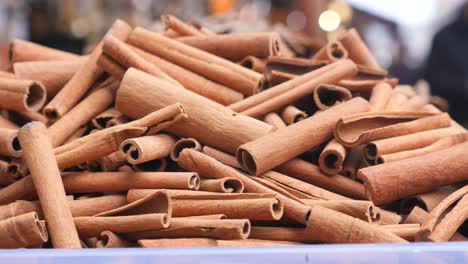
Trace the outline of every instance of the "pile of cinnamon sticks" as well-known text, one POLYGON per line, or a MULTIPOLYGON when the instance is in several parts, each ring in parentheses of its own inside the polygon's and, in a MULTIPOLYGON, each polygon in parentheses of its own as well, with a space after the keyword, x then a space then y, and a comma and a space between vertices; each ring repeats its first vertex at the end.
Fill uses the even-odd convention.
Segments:
POLYGON ((381 68, 357 32, 351 29, 335 40, 325 45, 310 58, 299 57, 296 51, 302 42, 292 41, 274 32, 231 34, 216 34, 208 29, 187 23, 169 15, 161 18, 168 27, 162 32, 154 32, 117 20, 90 54, 80 56, 19 40, 12 41, 10 48, 11 67, 0 74, 0 248, 75 248, 294 245, 308 243, 403 243, 415 241, 466 241, 463 225, 468 215, 468 132, 431 103, 427 90, 401 85, 381 68))

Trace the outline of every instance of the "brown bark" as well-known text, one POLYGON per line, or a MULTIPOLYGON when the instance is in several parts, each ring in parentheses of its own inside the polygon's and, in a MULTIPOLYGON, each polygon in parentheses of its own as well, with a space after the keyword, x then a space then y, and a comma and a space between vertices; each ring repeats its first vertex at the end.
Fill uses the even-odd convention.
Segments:
POLYGON ((319 110, 325 110, 338 104, 342 103, 351 99, 352 95, 350 91, 346 88, 334 85, 321 85, 316 88, 313 97, 315 103, 319 110))
POLYGON ((6 249, 29 247, 36 247, 48 241, 48 235, 47 230, 44 225, 42 225, 36 213, 32 212, 30 213, 21 215, 13 217, 0 221, 0 237, 3 239, 0 239, 0 248, 8 248, 6 249))
POLYGON ((41 109, 45 102, 46 98, 46 90, 43 85, 39 82, 31 80, 24 80, 12 79, 0 78, 0 108, 4 109, 17 111, 21 112, 32 111, 37 111, 41 109))
POLYGON ((230 177, 224 177, 226 178, 216 179, 202 179, 200 183, 200 190, 203 191, 213 192, 232 193, 242 193, 244 189, 243 183, 238 179, 230 177))

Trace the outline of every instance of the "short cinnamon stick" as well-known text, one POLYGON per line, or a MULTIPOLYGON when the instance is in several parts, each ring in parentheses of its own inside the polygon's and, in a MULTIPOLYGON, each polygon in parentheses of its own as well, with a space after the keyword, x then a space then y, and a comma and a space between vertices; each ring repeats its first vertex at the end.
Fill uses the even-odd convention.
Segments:
POLYGON ((0 237, 2 238, 0 241, 0 248, 16 248, 31 247, 41 245, 48 241, 48 236, 47 229, 40 222, 36 213, 32 212, 29 213, 13 217, 0 221, 0 237))
POLYGON ((167 157, 170 153, 172 148, 176 142, 172 136, 165 134, 160 134, 152 136, 147 136, 130 139, 125 140, 120 146, 120 151, 125 155, 128 162, 132 164, 140 164, 149 161, 153 160, 167 157))
POLYGON ((343 164, 346 157, 346 149, 339 143, 333 138, 325 147, 320 155, 319 160, 319 164, 320 168, 325 174, 330 175, 335 175, 343 170, 343 164))
POLYGON ((291 125, 298 122, 303 120, 307 118, 307 113, 299 109, 294 106, 286 106, 281 113, 281 116, 283 120, 287 125, 291 125))

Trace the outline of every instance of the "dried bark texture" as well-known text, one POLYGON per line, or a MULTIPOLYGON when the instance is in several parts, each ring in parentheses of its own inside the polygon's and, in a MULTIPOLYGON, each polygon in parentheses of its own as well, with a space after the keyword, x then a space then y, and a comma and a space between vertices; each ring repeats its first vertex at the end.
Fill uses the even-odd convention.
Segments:
POLYGON ((177 87, 145 73, 134 69, 129 69, 126 74, 117 93, 116 102, 116 108, 125 115, 134 118, 139 118, 150 112, 154 111, 171 104, 178 103, 182 104, 189 118, 183 122, 177 123, 166 130, 181 137, 190 137, 194 138, 200 142, 231 153, 235 152, 236 148, 244 143, 264 135, 270 132, 272 127, 265 123, 242 115, 238 115, 223 106, 190 91, 177 87), (140 107, 133 107, 137 105, 140 107))
POLYGON ((140 137, 126 140, 120 145, 120 149, 121 153, 125 155, 128 162, 132 164, 139 164, 156 159, 164 158, 170 155, 171 149, 174 145, 176 141, 172 136, 165 134, 159 134, 157 135, 140 137))
POLYGON ((32 122, 22 127, 19 132, 18 137, 23 149, 23 158, 25 159, 31 173, 33 184, 37 192, 45 218, 46 219, 53 246, 56 248, 81 248, 81 246, 68 203, 60 174, 51 143, 48 137, 46 128, 42 123, 36 122, 32 122))
POLYGON ((73 75, 83 64, 84 60, 72 61, 66 60, 68 61, 36 61, 15 63, 13 66, 15 76, 20 79, 35 80, 43 84, 47 94, 47 99, 52 99, 57 94, 73 75))
POLYGON ((44 104, 46 99, 46 90, 43 85, 39 82, 31 80, 24 80, 12 79, 0 78, 0 108, 9 110, 20 111, 18 112, 36 111, 40 110, 44 104))
POLYGON ((429 191, 440 186, 461 182, 468 179, 468 141, 443 150, 415 157, 408 159, 361 169, 358 174, 358 177, 363 180, 369 199, 377 205, 389 203, 393 201, 429 191))
POLYGON ((204 51, 194 48, 180 42, 149 31, 138 27, 130 34, 128 41, 129 43, 183 67, 229 87, 246 95, 251 95, 256 93, 263 85, 264 79, 263 75, 221 58, 204 51))
POLYGON ((48 241, 48 235, 47 230, 41 222, 35 212, 29 213, 13 217, 0 221, 0 237, 3 239, 0 239, 0 248, 9 249, 15 248, 32 247, 36 247, 48 241))
POLYGON ((325 111, 319 113, 296 124, 277 130, 270 134, 247 143, 239 147, 236 155, 239 162, 245 170, 254 175, 258 175, 271 169, 319 145, 332 138, 336 122, 344 115, 355 113, 365 112, 369 110, 369 104, 363 98, 354 98, 354 99, 325 111), (295 144, 291 145, 290 142, 301 142, 301 144, 295 144))

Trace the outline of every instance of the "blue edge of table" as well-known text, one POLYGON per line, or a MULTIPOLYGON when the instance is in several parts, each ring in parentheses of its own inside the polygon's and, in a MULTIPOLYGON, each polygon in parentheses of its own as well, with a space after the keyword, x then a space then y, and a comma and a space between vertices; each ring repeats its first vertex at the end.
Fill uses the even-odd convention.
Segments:
POLYGON ((145 249, 141 248, 109 249, 66 250, 56 249, 26 249, 0 250, 0 264, 13 263, 18 264, 29 263, 40 264, 45 263, 50 264, 61 263, 72 264, 76 263, 83 264, 104 264, 108 263, 119 264, 156 263, 168 264, 189 263, 205 263, 210 264, 219 263, 232 264, 243 263, 268 264, 285 263, 289 264, 302 263, 370 263, 374 264, 397 263, 441 263, 468 263, 468 242, 450 242, 448 243, 428 243, 392 244, 336 245, 310 245, 285 247, 215 248, 173 248, 169 249, 161 248, 145 249))

